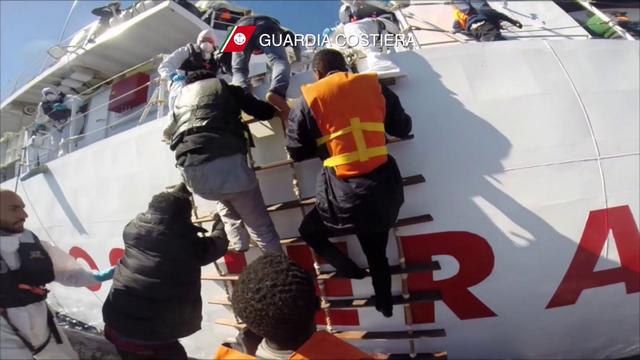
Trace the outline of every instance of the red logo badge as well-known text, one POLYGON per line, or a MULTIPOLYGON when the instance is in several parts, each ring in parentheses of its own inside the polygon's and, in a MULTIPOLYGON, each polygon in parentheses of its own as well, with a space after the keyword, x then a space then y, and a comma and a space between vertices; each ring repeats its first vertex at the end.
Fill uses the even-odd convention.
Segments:
POLYGON ((255 30, 256 26, 234 26, 223 43, 222 48, 222 52, 241 52, 244 50, 255 30))

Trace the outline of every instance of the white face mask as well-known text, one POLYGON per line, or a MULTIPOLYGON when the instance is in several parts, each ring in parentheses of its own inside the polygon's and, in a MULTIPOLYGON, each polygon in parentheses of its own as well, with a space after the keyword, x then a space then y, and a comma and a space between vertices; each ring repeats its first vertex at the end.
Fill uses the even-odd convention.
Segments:
POLYGON ((57 96, 57 95, 49 93, 49 94, 46 95, 46 99, 50 101, 52 101, 56 100, 57 96))
POLYGON ((9 236, 4 236, 0 237, 0 251, 7 253, 11 253, 16 251, 18 249, 19 245, 20 234, 15 234, 17 235, 9 236))
POLYGON ((213 52, 213 46, 211 43, 207 42, 203 42, 199 44, 200 48, 204 54, 209 54, 213 52))

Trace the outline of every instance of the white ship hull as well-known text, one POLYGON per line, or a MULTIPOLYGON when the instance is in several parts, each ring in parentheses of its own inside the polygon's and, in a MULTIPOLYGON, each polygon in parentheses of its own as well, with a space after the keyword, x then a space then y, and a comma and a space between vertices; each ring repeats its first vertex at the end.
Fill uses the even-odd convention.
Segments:
MULTIPOLYGON (((433 287, 441 291, 444 299, 432 305, 395 306, 393 319, 385 319, 372 308, 345 311, 334 319, 334 329, 406 331, 405 311, 412 313, 413 329, 444 329, 447 336, 415 340, 415 352, 447 351, 450 358, 587 358, 622 357, 640 353, 639 183, 640 179, 638 41, 544 41, 536 40, 444 47, 394 54, 393 59, 407 75, 392 86, 413 119, 413 139, 389 146, 404 176, 422 174, 427 182, 405 187, 405 201, 399 218, 430 214, 434 221, 397 228, 407 258, 424 257, 423 261, 438 261, 442 269, 422 275, 409 275, 409 288, 433 287)), ((122 245, 123 226, 145 208, 152 195, 181 180, 170 151, 160 139, 165 117, 94 143, 47 164, 49 171, 19 183, 18 191, 27 204, 28 228, 76 255, 83 252, 100 269, 106 269, 122 245)), ((101 327, 101 306, 111 284, 106 283, 97 291, 52 286, 51 303, 76 318, 101 327)), ((201 331, 183 341, 191 357, 211 358, 220 343, 237 332, 232 328, 213 324, 219 318, 233 318, 224 306, 206 304, 201 331)), ((291 167, 285 166, 258 172, 266 204, 292 200, 291 167)), ((254 157, 262 164, 285 158, 279 121, 271 120, 273 135, 258 138, 254 157)), ((296 236, 301 216, 298 208, 272 213, 281 237, 296 236)), ((313 160, 295 166, 304 198, 313 195, 319 161, 313 160)), ((398 353, 410 353, 408 340, 354 341, 365 350, 398 353)), ((351 292, 355 298, 373 294, 369 279, 336 283, 333 292, 351 292)), ((203 281, 203 301, 226 296, 222 282, 203 281)), ((349 254, 365 267, 365 259, 355 240, 347 236, 349 254)), ((294 76, 290 96, 299 97, 298 84, 310 80, 310 74, 294 76)), ((392 265, 400 260, 393 235, 387 251, 392 265)), ((198 212, 205 215, 212 207, 200 198, 198 212)), ((401 277, 394 276, 393 293, 401 294, 401 277)), ((259 252, 253 247, 245 260, 255 259, 259 252)), ((1 185, 13 190, 15 179, 1 185)), ((202 271, 214 274, 213 265, 202 271)), ((267 123, 252 125, 256 131, 267 123)))

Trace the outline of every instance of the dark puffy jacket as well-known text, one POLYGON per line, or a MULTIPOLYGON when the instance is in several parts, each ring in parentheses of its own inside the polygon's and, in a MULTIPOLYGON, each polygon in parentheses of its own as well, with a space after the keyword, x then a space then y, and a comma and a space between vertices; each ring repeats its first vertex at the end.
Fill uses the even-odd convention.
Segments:
POLYGON ((190 83, 182 89, 174 104, 171 127, 174 128, 171 147, 175 152, 176 162, 181 166, 195 166, 218 158, 235 154, 246 154, 250 140, 249 128, 241 119, 241 111, 262 120, 270 119, 276 110, 269 104, 258 99, 238 86, 230 85, 223 80, 212 78, 190 83))
POLYGON ((197 236, 202 229, 185 220, 180 224, 174 216, 165 216, 149 212, 140 214, 125 227, 123 236, 125 245, 125 253, 116 269, 111 290, 103 307, 103 316, 105 324, 123 336, 134 340, 145 341, 167 341, 187 336, 200 330, 202 305, 200 290, 201 267, 214 261, 226 252, 225 238, 215 233, 212 238, 197 236))

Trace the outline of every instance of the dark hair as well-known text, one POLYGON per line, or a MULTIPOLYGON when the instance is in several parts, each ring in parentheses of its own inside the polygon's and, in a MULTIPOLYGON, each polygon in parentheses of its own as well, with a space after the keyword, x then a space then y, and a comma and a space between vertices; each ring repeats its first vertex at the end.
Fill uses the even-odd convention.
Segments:
POLYGON ((325 75, 332 71, 348 71, 346 61, 344 57, 340 51, 333 49, 320 49, 314 55, 312 63, 313 69, 318 71, 325 75))
POLYGON ((192 208, 191 201, 189 197, 190 193, 184 186, 178 186, 175 191, 162 192, 153 196, 148 206, 148 210, 152 212, 177 219, 190 221, 192 208))
POLYGON ((232 303, 235 314, 247 325, 249 329, 277 345, 286 349, 294 350, 303 344, 312 333, 315 314, 319 307, 319 301, 315 291, 315 286, 310 274, 296 264, 285 255, 265 254, 248 265, 242 273, 232 295, 232 303))

